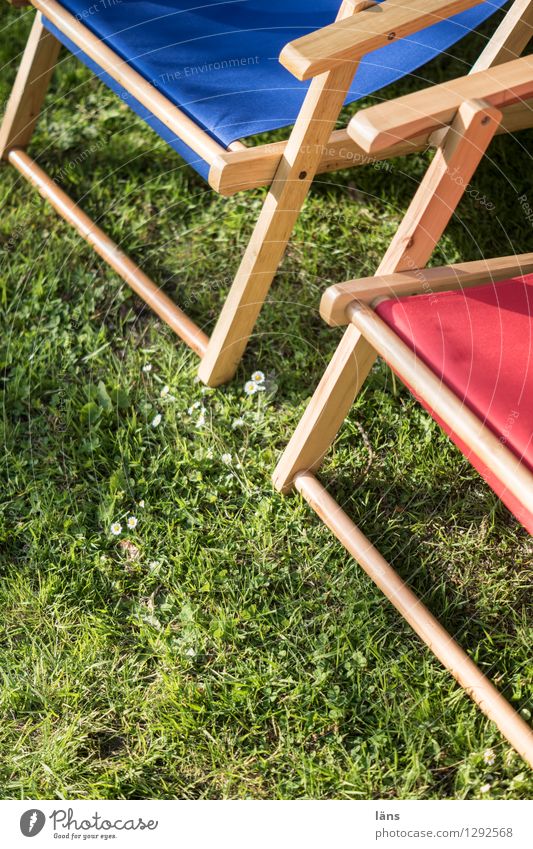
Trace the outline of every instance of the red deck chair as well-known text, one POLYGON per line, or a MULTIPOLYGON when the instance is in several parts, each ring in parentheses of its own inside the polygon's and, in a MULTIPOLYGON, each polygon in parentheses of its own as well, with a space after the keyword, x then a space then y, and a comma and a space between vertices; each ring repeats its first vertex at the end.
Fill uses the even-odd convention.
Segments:
POLYGON ((275 487, 285 492, 296 488, 437 656, 527 762, 533 766, 533 734, 528 726, 409 588, 314 476, 378 354, 385 360, 456 443, 524 526, 533 532, 533 253, 427 269, 423 269, 485 152, 508 104, 518 100, 533 110, 533 60, 531 56, 360 112, 352 121, 348 131, 368 152, 376 152, 393 139, 407 139, 421 132, 439 134, 438 150, 375 277, 347 282, 328 289, 322 298, 321 315, 331 325, 348 327, 274 474, 275 487))

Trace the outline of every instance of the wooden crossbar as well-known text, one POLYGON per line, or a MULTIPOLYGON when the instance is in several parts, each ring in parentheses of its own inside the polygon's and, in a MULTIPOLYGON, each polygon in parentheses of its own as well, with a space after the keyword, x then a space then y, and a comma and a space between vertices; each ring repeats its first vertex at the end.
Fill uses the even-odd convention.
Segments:
POLYGON ((184 342, 202 358, 208 343, 208 337, 183 311, 179 309, 135 263, 120 250, 119 246, 98 227, 77 205, 37 164, 24 150, 13 148, 7 155, 8 160, 39 192, 55 209, 82 237, 154 311, 164 321, 169 325, 184 342))
MULTIPOLYGON (((280 164, 286 149, 287 141, 278 142, 252 147, 235 152, 229 151, 221 154, 211 168, 209 174, 209 185, 222 196, 230 196, 240 191, 253 189, 270 185, 280 164)), ((423 151, 429 147, 435 146, 433 134, 424 133, 419 136, 407 140, 399 139, 387 147, 370 154, 350 136, 347 127, 332 132, 328 142, 323 146, 321 158, 316 174, 320 174, 332 172, 343 169, 370 165, 394 158, 423 151)), ((529 101, 522 101, 506 107, 502 111, 503 119, 496 133, 513 133, 533 126, 533 103, 529 101)))
MULTIPOLYGON (((208 180, 211 187, 223 196, 230 196, 237 192, 271 185, 284 156, 287 146, 287 140, 251 147, 243 151, 235 152, 231 151, 220 155, 210 170, 208 180)), ((329 139, 320 149, 321 158, 316 173, 325 173, 374 163, 397 156, 401 156, 424 150, 428 147, 428 135, 399 143, 375 156, 370 156, 348 135, 346 127, 332 132, 329 139)), ((527 126, 533 122, 533 116, 530 116, 527 126)), ((523 122, 527 120, 524 113, 523 122)))

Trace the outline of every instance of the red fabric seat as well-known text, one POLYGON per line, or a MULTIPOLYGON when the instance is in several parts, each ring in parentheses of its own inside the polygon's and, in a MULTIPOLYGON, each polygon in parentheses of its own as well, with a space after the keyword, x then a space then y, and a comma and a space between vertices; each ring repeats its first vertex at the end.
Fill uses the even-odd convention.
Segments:
MULTIPOLYGON (((426 294, 382 302, 377 308, 378 314, 432 370, 507 446, 533 473, 533 274, 456 291, 426 294)), ((485 465, 443 422, 438 422, 502 500, 528 530, 533 534, 533 514, 524 508, 485 465)))

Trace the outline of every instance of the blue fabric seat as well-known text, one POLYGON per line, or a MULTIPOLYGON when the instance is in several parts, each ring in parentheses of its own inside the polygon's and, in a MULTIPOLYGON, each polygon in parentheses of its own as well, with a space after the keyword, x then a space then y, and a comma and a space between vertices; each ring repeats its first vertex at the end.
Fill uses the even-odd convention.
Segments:
MULTIPOLYGON (((159 0, 155 3, 138 0, 98 0, 92 7, 84 0, 61 0, 63 6, 225 147, 234 140, 293 124, 303 102, 308 83, 301 83, 280 65, 277 57, 287 42, 333 22, 340 6, 340 0, 231 0, 224 2, 213 0, 159 0)), ((448 48, 490 16, 506 0, 489 0, 473 8, 369 54, 360 65, 347 100, 351 102, 376 91, 418 68, 448 48)), ((75 54, 89 66, 194 167, 206 178, 208 166, 144 108, 112 80, 50 23, 46 26, 75 54)))

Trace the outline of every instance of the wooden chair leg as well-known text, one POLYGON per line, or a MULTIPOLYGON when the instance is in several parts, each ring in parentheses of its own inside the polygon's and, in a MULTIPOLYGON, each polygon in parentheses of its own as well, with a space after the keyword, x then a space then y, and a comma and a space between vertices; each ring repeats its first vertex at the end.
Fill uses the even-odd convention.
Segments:
POLYGON ((6 159, 10 149, 14 147, 25 148, 30 140, 44 100, 52 73, 56 64, 61 46, 60 42, 43 27, 41 14, 39 12, 35 18, 15 82, 0 129, 0 158, 6 159))
POLYGON ((349 411, 377 356, 376 352, 355 327, 349 325, 344 335, 275 470, 273 477, 274 486, 280 491, 286 493, 292 489, 296 473, 315 470, 319 467, 349 411))
POLYGON ((305 199, 322 157, 322 151, 334 127, 355 71, 355 64, 343 63, 342 67, 321 75, 313 80, 266 199, 257 223, 199 369, 199 377, 208 385, 215 386, 227 381, 234 375, 283 255, 305 199))

